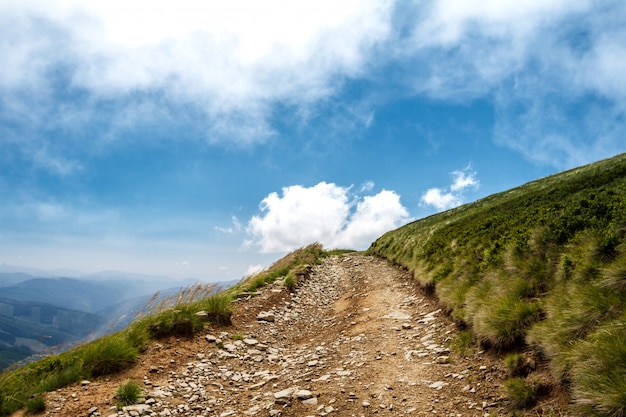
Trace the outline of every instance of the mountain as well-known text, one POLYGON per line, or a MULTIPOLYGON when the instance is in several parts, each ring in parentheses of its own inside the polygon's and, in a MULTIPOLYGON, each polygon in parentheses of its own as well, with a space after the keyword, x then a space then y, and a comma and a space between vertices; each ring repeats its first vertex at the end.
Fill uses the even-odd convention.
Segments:
POLYGON ((20 272, 0 272, 0 288, 14 285, 24 281, 27 281, 34 278, 33 276, 26 273, 20 272))
MULTIPOLYGON (((35 353, 58 351, 70 347, 73 343, 84 342, 124 328, 141 313, 143 313, 151 300, 155 302, 176 294, 197 281, 193 280, 177 281, 161 277, 155 277, 112 271, 107 271, 78 278, 58 277, 35 277, 24 272, 0 272, 0 370, 35 353)), ((214 284, 222 287, 235 284, 233 282, 214 284)), ((32 273, 36 272, 48 275, 45 271, 27 270, 32 273)))
POLYGON ((27 302, 22 302, 0 298, 0 370, 18 361, 40 352, 52 352, 59 351, 61 346, 85 339, 92 331, 101 327, 105 320, 100 316, 75 310, 70 310, 47 304, 27 302))

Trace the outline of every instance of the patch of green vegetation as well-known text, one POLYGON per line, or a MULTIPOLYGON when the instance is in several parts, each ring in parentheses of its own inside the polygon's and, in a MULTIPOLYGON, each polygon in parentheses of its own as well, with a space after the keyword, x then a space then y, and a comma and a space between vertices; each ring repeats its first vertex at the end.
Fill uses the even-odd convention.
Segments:
POLYGON ((452 340, 451 345, 452 350, 456 353, 462 356, 466 355, 472 346, 473 338, 471 331, 467 330, 462 330, 456 333, 456 337, 452 340))
POLYGON ((509 379, 504 382, 505 393, 511 404, 511 407, 515 409, 523 409, 531 406, 535 404, 537 400, 537 391, 525 378, 518 377, 509 379))
POLYGON ((238 341, 238 340, 242 340, 244 339, 244 335, 241 333, 235 333, 230 336, 231 340, 238 341))
POLYGON ((137 404, 141 396, 141 388, 138 383, 132 380, 128 380, 125 382, 120 384, 117 389, 115 395, 116 402, 116 406, 118 409, 122 409, 122 407, 130 405, 137 404))
POLYGON ((25 410, 26 408, 26 414, 30 415, 40 413, 46 410, 46 404, 44 399, 40 397, 35 397, 30 399, 26 402, 25 410))
MULTIPOLYGON (((555 377, 568 385, 575 402, 583 406, 586 413, 601 415, 626 415, 626 400, 620 393, 626 392, 626 373, 597 372, 601 369, 625 369, 626 359, 618 351, 612 356, 602 354, 617 338, 614 330, 626 325, 626 153, 613 158, 551 176, 412 223, 384 235, 372 244, 367 253, 384 257, 394 263, 410 270, 417 281, 428 290, 434 292, 452 316, 466 325, 483 345, 504 351, 514 351, 530 346, 549 360, 555 377), (596 369, 588 375, 585 369, 596 369)), ((521 382, 509 383, 522 394, 521 382)))
POLYGON ((298 283, 297 279, 292 272, 290 272, 284 277, 283 282, 286 287, 291 291, 293 291, 296 287, 298 283))
MULTIPOLYGON (((36 398, 36 394, 47 392, 75 383, 83 379, 113 374, 133 366, 142 352, 146 349, 151 340, 169 337, 190 337, 203 329, 207 319, 218 325, 229 325, 233 310, 233 302, 242 292, 253 292, 281 277, 293 276, 295 280, 307 279, 313 265, 319 264, 323 256, 334 256, 324 251, 321 245, 316 243, 294 251, 278 261, 265 271, 243 280, 239 284, 221 292, 213 285, 196 285, 185 289, 174 296, 160 299, 157 294, 145 308, 147 313, 139 317, 124 330, 101 338, 58 355, 48 357, 15 370, 0 373, 0 417, 8 416, 17 410, 28 406, 29 399, 36 398), (198 315, 199 311, 207 314, 198 315)), ((125 384, 120 390, 118 402, 122 403, 128 391, 132 393, 132 387, 125 384)), ((220 341, 217 347, 224 347, 220 341)), ((237 338, 244 335, 233 335, 237 338)))

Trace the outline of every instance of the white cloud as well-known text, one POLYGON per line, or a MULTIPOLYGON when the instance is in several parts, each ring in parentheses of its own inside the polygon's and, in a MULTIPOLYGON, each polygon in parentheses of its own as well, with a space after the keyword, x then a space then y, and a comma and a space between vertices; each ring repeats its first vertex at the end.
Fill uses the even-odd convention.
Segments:
MULTIPOLYGON (((300 115, 340 93, 345 80, 375 80, 380 89, 373 96, 392 91, 456 101, 486 100, 496 104, 496 142, 521 152, 533 161, 563 167, 607 156, 623 148, 623 121, 626 114, 626 26, 622 25, 626 2, 614 0, 604 2, 555 0, 469 2, 462 0, 435 0, 415 2, 373 1, 257 1, 199 2, 191 0, 153 1, 20 0, 0 0, 0 63, 0 108, 6 120, 25 126, 80 129, 104 118, 112 136, 141 122, 175 123, 191 110, 197 127, 211 143, 233 143, 244 146, 264 142, 278 134, 271 120, 277 104, 298 108, 300 115), (542 109, 564 118, 565 131, 551 132, 553 118, 542 116, 542 109), (585 115, 593 109, 588 97, 603 102, 604 119, 585 115), (554 103, 575 101, 580 118, 564 107, 550 108, 554 103), (599 121, 603 124, 601 134, 585 128, 599 121), (556 135, 558 157, 549 156, 556 135), (97 107, 103 103, 108 104, 108 114, 97 107)), ((80 165, 62 156, 64 149, 50 148, 46 158, 34 162, 62 176, 79 171, 80 165)), ((348 115, 361 130, 372 125, 377 104, 366 96, 367 107, 354 102, 347 106, 358 110, 348 115)), ((40 136, 28 149, 39 149, 46 139, 40 136)))
POLYGON ((461 171, 453 171, 452 174, 453 178, 453 182, 450 187, 451 192, 462 192, 465 188, 472 187, 478 187, 479 183, 476 177, 476 172, 472 171, 470 166, 461 171))
POLYGON ((233 215, 231 218, 232 225, 228 227, 222 227, 216 226, 215 229, 217 231, 226 234, 232 234, 237 233, 242 231, 243 227, 236 216, 233 215))
POLYGON ((208 140, 251 143, 264 140, 273 133, 267 119, 271 110, 270 105, 277 101, 300 104, 310 103, 333 94, 343 77, 361 74, 368 60, 370 48, 384 41, 389 32, 390 1, 380 1, 363 3, 355 0, 338 2, 328 0, 292 2, 277 0, 259 3, 254 1, 200 2, 192 0, 127 2, 119 0, 100 2, 77 0, 61 0, 46 2, 24 0, 18 3, 0 0, 0 36, 7 41, 0 44, 0 54, 4 69, 0 75, 0 88, 9 91, 35 89, 45 97, 61 82, 63 88, 87 93, 96 100, 121 100, 137 94, 159 94, 174 103, 190 104, 205 113, 212 126, 208 140))
POLYGON ((262 271, 265 269, 262 265, 249 265, 246 271, 245 276, 250 276, 262 271))
POLYGON ((400 198, 395 192, 384 190, 373 196, 350 196, 351 187, 343 187, 330 183, 323 182, 308 188, 298 185, 282 188, 282 196, 272 192, 260 204, 261 214, 253 216, 249 222, 247 230, 251 238, 246 244, 257 247, 263 252, 285 252, 315 242, 321 243, 326 247, 346 247, 358 249, 364 249, 376 238, 385 232, 398 226, 408 220, 408 212, 400 202, 400 198))
POLYGON ((460 198, 456 195, 450 192, 446 192, 446 191, 440 188, 435 187, 427 190, 422 197, 422 202, 428 205, 434 206, 438 211, 446 210, 457 206, 461 204, 460 198))
POLYGON ((452 183, 447 189, 435 187, 428 189, 422 196, 421 200, 423 204, 435 207, 438 211, 442 211, 456 207, 463 204, 463 198, 465 190, 469 188, 478 188, 480 184, 476 177, 478 175, 468 166, 463 170, 459 170, 451 172, 452 178, 452 183))
POLYGON ((412 81, 413 91, 440 99, 466 102, 477 99, 493 99, 495 106, 495 141, 523 154, 533 162, 564 168, 611 156, 623 150, 624 120, 626 116, 626 80, 622 75, 626 69, 626 28, 623 24, 626 3, 618 1, 599 3, 585 0, 573 2, 564 0, 534 1, 488 1, 478 4, 461 0, 440 0, 416 4, 412 13, 406 15, 415 17, 405 23, 410 34, 404 41, 397 44, 397 55, 408 62, 413 69, 412 81), (604 109, 602 117, 597 117, 597 107, 604 109), (600 131, 589 127, 600 124, 600 131))

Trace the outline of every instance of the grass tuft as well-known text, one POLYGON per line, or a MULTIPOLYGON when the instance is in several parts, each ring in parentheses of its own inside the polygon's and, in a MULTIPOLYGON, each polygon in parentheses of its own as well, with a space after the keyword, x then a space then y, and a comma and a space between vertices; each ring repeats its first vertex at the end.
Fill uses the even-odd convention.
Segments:
POLYGON ((117 408, 120 409, 125 406, 137 404, 141 395, 141 389, 138 383, 130 379, 125 382, 120 384, 117 389, 115 395, 117 408))
POLYGON ((126 369, 136 361, 139 353, 136 347, 129 344, 122 334, 113 334, 115 335, 106 336, 94 342, 88 343, 82 353, 82 358, 83 366, 87 373, 93 377, 95 377, 112 374, 126 369))
POLYGON ((580 343, 573 349, 571 377, 574 400, 582 409, 585 413, 598 416, 626 416, 626 316, 621 319, 613 321, 602 326, 586 340, 580 343))
POLYGON ((42 412, 46 410, 46 405, 45 400, 41 397, 35 397, 28 400, 25 405, 26 413, 30 415, 33 414, 37 414, 42 412))
POLYGON ((528 383, 526 379, 521 377, 518 377, 509 379, 504 382, 505 393, 510 402, 512 408, 517 409, 524 409, 533 406, 537 400, 537 393, 534 387, 528 383))

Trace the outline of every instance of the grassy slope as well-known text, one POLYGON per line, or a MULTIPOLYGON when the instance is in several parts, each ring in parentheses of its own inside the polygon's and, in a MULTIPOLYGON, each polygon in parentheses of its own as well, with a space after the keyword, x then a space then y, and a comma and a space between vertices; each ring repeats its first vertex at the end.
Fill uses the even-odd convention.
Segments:
POLYGON ((369 252, 384 257, 411 270, 418 281, 435 292, 454 317, 468 326, 483 344, 502 350, 514 350, 526 346, 533 347, 549 359, 553 374, 571 388, 572 396, 585 413, 626 416, 626 153, 613 158, 548 177, 412 223, 382 236, 371 245, 369 252))

